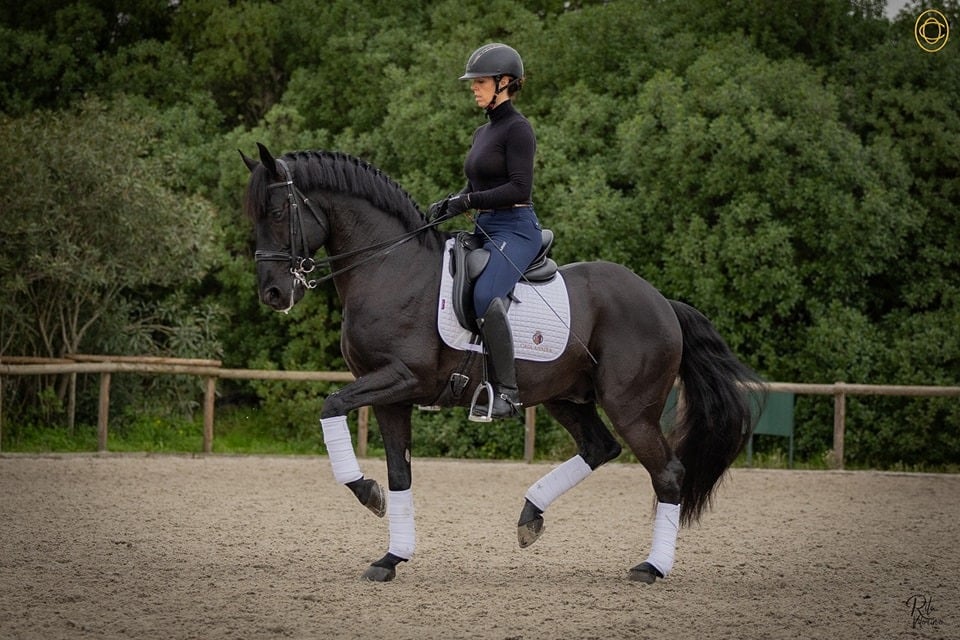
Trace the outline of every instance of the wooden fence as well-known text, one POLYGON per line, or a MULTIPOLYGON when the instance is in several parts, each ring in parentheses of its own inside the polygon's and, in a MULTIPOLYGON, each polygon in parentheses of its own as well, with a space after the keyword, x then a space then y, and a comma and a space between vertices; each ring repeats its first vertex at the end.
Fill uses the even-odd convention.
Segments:
MULTIPOLYGON (((98 417, 98 451, 107 452, 110 384, 113 373, 197 375, 205 380, 203 435, 203 453, 211 453, 214 434, 214 417, 217 379, 273 380, 315 382, 348 382, 355 379, 349 372, 288 371, 222 368, 220 361, 124 356, 97 356, 75 355, 62 359, 48 359, 0 356, 0 436, 2 436, 2 395, 3 375, 70 375, 70 388, 68 402, 68 420, 72 423, 75 406, 76 374, 100 374, 98 417)), ((827 384, 789 383, 771 382, 769 390, 811 395, 831 395, 834 399, 833 452, 835 466, 843 469, 846 402, 847 396, 960 397, 960 387, 850 384, 842 382, 827 384)), ((536 407, 528 407, 525 411, 525 430, 524 459, 531 462, 534 452, 536 407)), ((369 407, 364 407, 359 410, 357 452, 360 457, 366 456, 369 424, 369 407)))

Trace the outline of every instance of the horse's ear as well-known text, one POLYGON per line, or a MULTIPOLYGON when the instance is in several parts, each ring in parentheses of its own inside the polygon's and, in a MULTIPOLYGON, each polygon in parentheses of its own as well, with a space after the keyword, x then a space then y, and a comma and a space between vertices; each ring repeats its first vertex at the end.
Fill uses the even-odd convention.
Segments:
POLYGON ((245 164, 252 173, 259 163, 251 158, 247 156, 242 151, 238 149, 238 153, 239 152, 245 164))
POLYGON ((276 161, 267 148, 261 143, 257 141, 261 162, 273 176, 277 177, 279 173, 277 166, 276 161))

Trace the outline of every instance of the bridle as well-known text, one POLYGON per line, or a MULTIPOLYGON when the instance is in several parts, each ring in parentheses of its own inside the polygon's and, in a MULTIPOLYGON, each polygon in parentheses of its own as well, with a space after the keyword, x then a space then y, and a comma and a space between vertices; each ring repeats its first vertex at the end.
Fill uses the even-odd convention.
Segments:
POLYGON ((282 177, 286 176, 286 180, 269 184, 267 190, 285 188, 289 207, 290 252, 278 251, 257 250, 254 255, 256 262, 287 262, 294 279, 308 289, 314 289, 320 284, 390 251, 422 232, 443 222, 442 219, 435 220, 395 238, 348 252, 316 260, 311 255, 301 212, 300 201, 304 205, 318 225, 322 228, 325 238, 329 236, 329 224, 326 217, 319 209, 317 204, 307 198, 296 186, 293 181, 293 174, 284 160, 277 157, 276 161, 282 177), (374 253, 345 267, 334 270, 332 266, 333 262, 368 252, 374 253), (330 268, 331 272, 317 279, 308 279, 308 275, 319 266, 330 268), (299 236, 299 248, 297 240, 299 236))
POLYGON ((276 163, 281 172, 281 179, 285 173, 286 180, 269 184, 266 190, 286 189, 289 221, 290 252, 257 250, 254 257, 256 262, 271 261, 288 262, 293 277, 307 288, 315 288, 318 283, 307 279, 307 275, 316 269, 316 263, 311 256, 299 204, 301 200, 319 226, 323 229, 325 236, 329 231, 328 224, 325 218, 309 199, 305 197, 293 183, 293 174, 283 159, 276 159, 276 163), (298 235, 300 247, 296 247, 298 235))

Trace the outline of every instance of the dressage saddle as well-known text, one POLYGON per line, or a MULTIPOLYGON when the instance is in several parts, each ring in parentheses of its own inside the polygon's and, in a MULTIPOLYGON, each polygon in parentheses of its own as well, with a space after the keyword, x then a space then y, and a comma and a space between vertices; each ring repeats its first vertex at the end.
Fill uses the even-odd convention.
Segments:
MULTIPOLYGON (((483 271, 490 259, 490 252, 482 247, 483 243, 482 236, 464 231, 457 234, 451 250, 452 258, 449 263, 453 282, 452 300, 455 314, 460 325, 474 333, 479 333, 473 301, 473 291, 475 280, 483 271)), ((541 247, 536 257, 524 272, 521 281, 529 283, 542 283, 551 281, 556 275, 558 267, 555 261, 548 256, 554 237, 553 231, 543 228, 541 247)))

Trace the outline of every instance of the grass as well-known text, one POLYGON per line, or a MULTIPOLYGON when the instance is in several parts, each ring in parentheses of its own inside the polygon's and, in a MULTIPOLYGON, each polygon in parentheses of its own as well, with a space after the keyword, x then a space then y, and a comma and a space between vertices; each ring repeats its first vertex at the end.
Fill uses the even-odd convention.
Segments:
MULTIPOLYGON (((203 451, 203 428, 202 419, 143 416, 128 420, 120 419, 112 421, 107 440, 107 450, 113 452, 179 453, 198 453, 203 451)), ((241 413, 223 412, 217 417, 213 442, 213 452, 220 453, 300 455, 322 453, 319 437, 310 439, 287 439, 270 432, 264 424, 245 418, 241 413)), ((98 450, 97 425, 77 425, 72 432, 63 426, 4 425, 2 452, 42 453, 94 452, 98 450)))
MULTIPOLYGON (((218 411, 212 448, 214 453, 231 454, 309 455, 324 454, 319 426, 306 428, 293 435, 280 432, 272 427, 270 417, 239 409, 218 411)), ((132 418, 118 418, 113 421, 108 435, 107 450, 113 452, 179 453, 200 453, 203 449, 203 419, 149 416, 136 416, 132 418)), ((3 424, 2 452, 49 453, 94 452, 98 449, 96 425, 79 425, 71 432, 65 427, 3 424)), ((754 453, 751 465, 747 465, 744 452, 733 463, 733 468, 789 469, 787 450, 779 447, 771 447, 754 453)), ((960 464, 934 465, 900 463, 887 466, 883 470, 900 472, 960 473, 960 464)), ((796 456, 792 468, 802 470, 826 470, 832 468, 830 452, 804 459, 796 456)), ((555 442, 548 453, 537 451, 537 460, 562 459, 575 453, 573 443, 560 448, 555 442)), ((483 457, 484 449, 473 448, 450 452, 424 451, 423 456, 483 457)), ((368 444, 368 457, 383 457, 382 444, 376 436, 368 444)), ((876 469, 876 467, 849 460, 844 467, 849 470, 876 469)), ((625 450, 617 462, 636 463, 636 457, 625 450)), ((497 437, 491 433, 485 434, 484 440, 497 437)))

